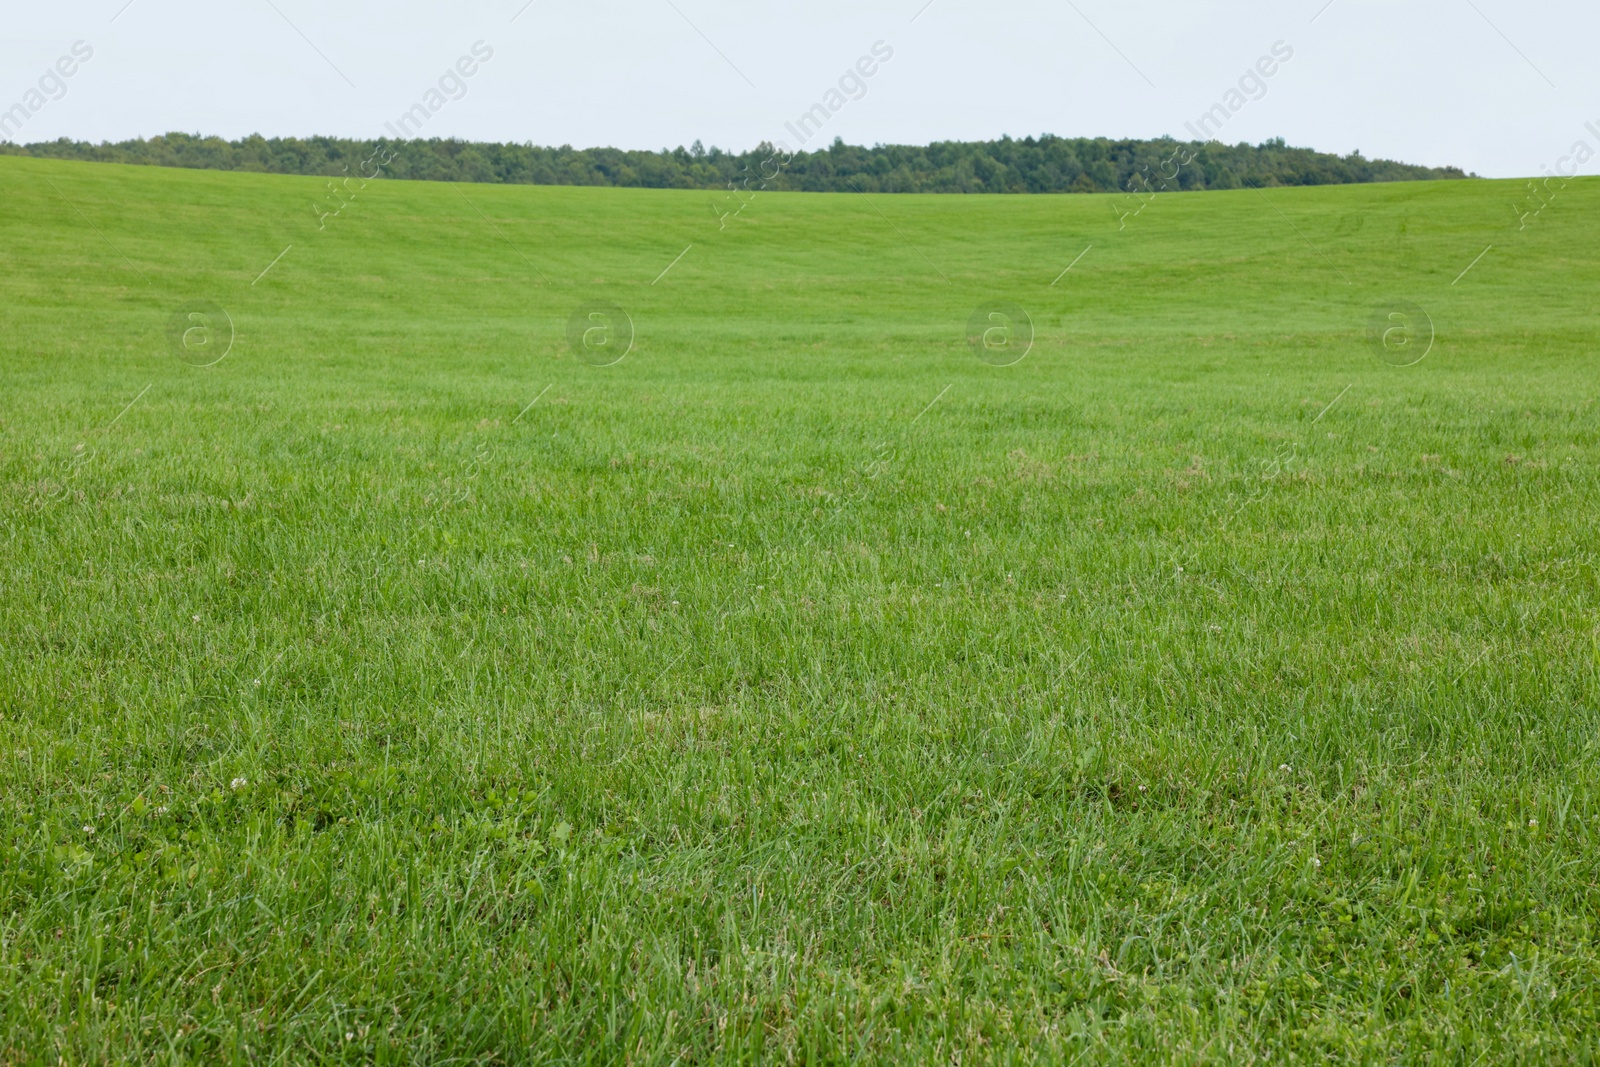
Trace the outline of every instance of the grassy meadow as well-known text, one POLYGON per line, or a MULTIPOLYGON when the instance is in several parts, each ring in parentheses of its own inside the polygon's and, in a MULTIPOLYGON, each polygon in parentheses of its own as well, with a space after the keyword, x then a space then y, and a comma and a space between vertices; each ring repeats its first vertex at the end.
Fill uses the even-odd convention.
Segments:
POLYGON ((1600 1056, 1599 334, 1600 180, 1577 181, 1519 222, 1522 182, 1454 181, 1127 197, 758 194, 742 207, 719 193, 370 181, 336 214, 324 180, 6 158, 0 173, 0 1063, 1324 1062, 1589 1062, 1600 1056), (1035 336, 1021 360, 980 358, 965 336, 974 310, 999 301, 1026 310, 1035 336), (632 347, 608 366, 567 339, 575 308, 624 308, 632 347), (199 301, 225 309, 191 334, 168 323, 199 301))

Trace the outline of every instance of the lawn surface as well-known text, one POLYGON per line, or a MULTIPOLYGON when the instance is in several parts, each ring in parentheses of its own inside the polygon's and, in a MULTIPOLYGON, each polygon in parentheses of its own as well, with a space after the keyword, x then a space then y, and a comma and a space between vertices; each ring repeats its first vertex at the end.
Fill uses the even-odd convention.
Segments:
POLYGON ((1157 195, 999 197, 758 194, 737 214, 721 194, 371 181, 338 214, 322 180, 0 159, 0 1063, 986 1062, 1582 1061, 1600 1055, 1600 591, 1597 587, 1600 181, 1576 181, 1519 224, 1523 185, 1482 181, 1157 195), (1019 362, 968 345, 968 316, 991 301, 1022 306, 1036 337, 1019 362), (623 307, 634 332, 615 317, 572 348, 568 317, 593 302, 623 307), (227 312, 185 322, 174 345, 168 319, 201 301, 227 312))

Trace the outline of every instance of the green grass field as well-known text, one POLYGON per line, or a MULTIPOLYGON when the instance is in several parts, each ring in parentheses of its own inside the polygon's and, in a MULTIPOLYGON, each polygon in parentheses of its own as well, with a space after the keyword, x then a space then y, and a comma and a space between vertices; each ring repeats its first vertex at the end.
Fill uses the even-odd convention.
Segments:
POLYGON ((1590 1061, 1600 1055, 1600 632, 1596 286, 1600 279, 1600 181, 1574 182, 1518 229, 1522 183, 1477 181, 1161 195, 1119 223, 1118 197, 760 195, 721 226, 704 193, 373 182, 318 230, 322 180, 0 159, 0 205, 0 1063, 1053 1062, 1590 1061), (1025 359, 996 367, 967 345, 968 315, 991 300, 1021 305, 1037 333, 1025 359), (626 359, 598 367, 567 344, 568 316, 596 300, 624 307, 636 332, 626 359), (169 344, 168 318, 195 300, 227 309, 233 347, 207 368, 203 349, 169 344), (1370 343, 1373 313, 1421 305, 1437 332, 1425 359, 1426 328, 1370 343))

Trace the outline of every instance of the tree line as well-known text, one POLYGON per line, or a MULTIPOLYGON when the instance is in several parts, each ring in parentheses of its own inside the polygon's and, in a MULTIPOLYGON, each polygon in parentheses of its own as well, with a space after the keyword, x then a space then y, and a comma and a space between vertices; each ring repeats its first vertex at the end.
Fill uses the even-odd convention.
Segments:
POLYGON ((399 179, 515 184, 610 186, 682 189, 767 188, 822 192, 991 193, 1137 192, 1154 186, 1161 173, 1161 188, 1191 190, 1469 178, 1459 167, 1433 168, 1365 158, 1358 151, 1345 156, 1288 146, 1280 137, 1259 144, 1041 136, 983 142, 939 142, 924 146, 852 146, 837 138, 829 147, 783 155, 767 143, 744 153, 694 146, 648 151, 433 139, 421 140, 354 140, 330 137, 225 139, 173 133, 149 138, 96 144, 68 139, 23 145, 0 143, 0 154, 131 164, 335 177, 353 174, 360 165, 380 154, 388 159, 382 176, 399 179), (1167 176, 1180 147, 1186 164, 1167 176))

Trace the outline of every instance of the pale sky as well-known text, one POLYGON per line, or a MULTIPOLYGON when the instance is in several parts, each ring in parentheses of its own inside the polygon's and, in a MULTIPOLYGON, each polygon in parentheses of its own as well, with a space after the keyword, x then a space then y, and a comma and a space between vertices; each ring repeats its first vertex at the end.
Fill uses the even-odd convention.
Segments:
POLYGON ((1600 148, 1600 5, 1590 0, 1140 0, 808 0, 780 4, 747 0, 457 0, 53 0, 48 4, 11 1, 0 25, 0 112, 21 102, 34 111, 9 140, 120 139, 176 130, 223 135, 375 137, 446 79, 422 134, 479 140, 657 149, 695 141, 743 150, 765 140, 800 143, 785 127, 818 102, 836 111, 809 142, 908 143, 1034 135, 1192 138, 1185 126, 1221 102, 1262 59, 1274 74, 1249 81, 1217 137, 1231 143, 1283 136, 1290 144, 1433 165, 1453 164, 1492 177, 1538 175, 1583 140, 1600 148))

